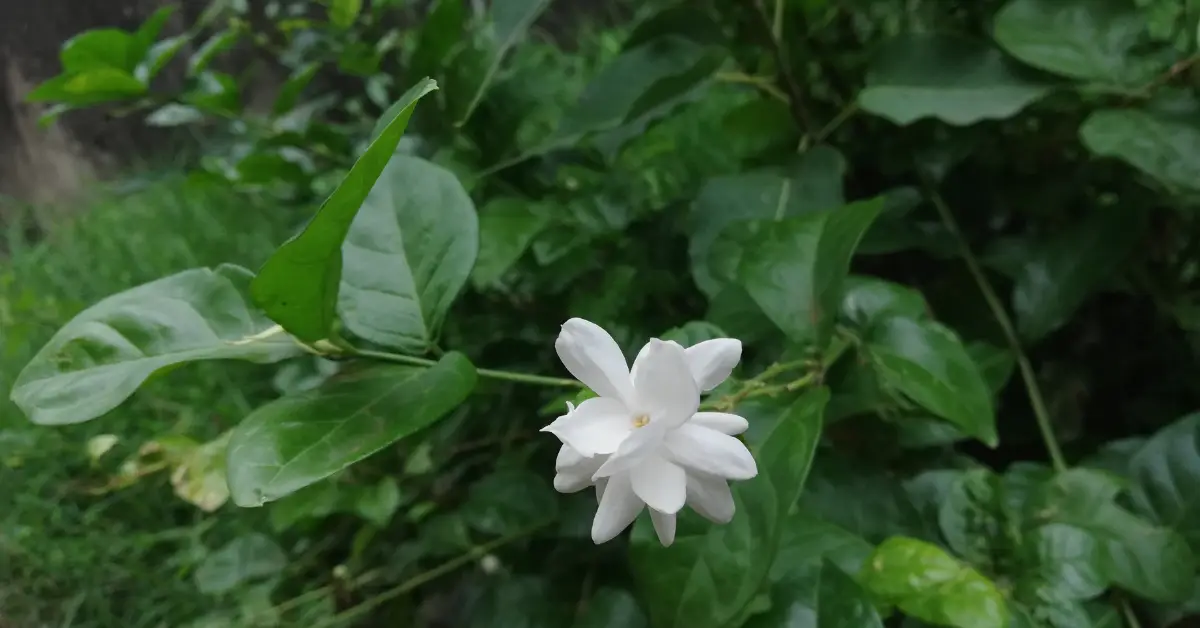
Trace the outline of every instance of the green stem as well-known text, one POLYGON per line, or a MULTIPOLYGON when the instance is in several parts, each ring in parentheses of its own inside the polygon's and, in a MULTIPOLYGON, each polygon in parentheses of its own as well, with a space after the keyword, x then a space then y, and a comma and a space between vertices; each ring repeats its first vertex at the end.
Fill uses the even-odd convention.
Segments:
POLYGON ((1141 625, 1128 600, 1121 600, 1119 605, 1125 620, 1127 628, 1141 628, 1141 625))
MULTIPOLYGON (((514 382, 554 387, 583 388, 583 384, 573 379, 559 378, 490 369, 476 369, 477 373, 483 377, 514 382)), ((395 363, 415 366, 430 367, 436 364, 435 360, 380 351, 355 348, 346 349, 351 355, 395 363)))
POLYGON ((957 242, 962 257, 996 320, 999 324, 1011 349, 1016 356, 1018 365, 1043 441, 1055 470, 1059 472, 1065 471, 1068 467, 1054 432, 1052 423, 1031 363, 1022 348, 1018 334, 1004 306, 991 285, 948 206, 931 182, 926 177, 925 182, 928 195, 938 212, 944 225, 957 242))

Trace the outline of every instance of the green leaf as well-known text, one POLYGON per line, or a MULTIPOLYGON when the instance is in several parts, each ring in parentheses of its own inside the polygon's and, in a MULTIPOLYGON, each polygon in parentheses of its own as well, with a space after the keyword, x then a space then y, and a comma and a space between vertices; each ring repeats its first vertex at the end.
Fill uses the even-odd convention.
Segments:
POLYGON ((496 285, 525 252, 534 238, 549 225, 548 217, 532 202, 526 199, 503 197, 491 201, 479 211, 479 250, 474 269, 471 273, 471 282, 479 288, 496 285))
POLYGON ((754 479, 736 484, 734 490, 738 511, 731 523, 719 527, 703 526, 704 535, 688 534, 683 519, 675 544, 664 549, 654 540, 640 540, 637 528, 630 556, 634 574, 655 626, 701 628, 724 626, 741 618, 768 578, 785 535, 785 528, 791 506, 795 503, 803 486, 819 440, 823 412, 829 398, 829 390, 822 387, 807 392, 786 409, 776 422, 776 426, 757 453, 759 475, 754 479))
MULTIPOLYGON (((306 64, 295 69, 281 88, 272 108, 273 113, 278 116, 287 113, 295 108, 303 91, 311 82, 321 65, 315 62, 306 64)), ((393 104, 377 123, 377 129, 381 132, 390 122, 396 112, 410 105, 402 100, 393 104)), ((379 133, 375 133, 372 138, 378 137, 379 133)))
POLYGON ((400 490, 395 480, 389 478, 385 478, 373 486, 360 488, 355 498, 354 507, 355 512, 363 518, 381 528, 386 526, 402 502, 400 490))
POLYGON ((416 353, 426 352, 435 344, 437 335, 451 304, 466 282, 475 263, 479 239, 476 211, 471 199, 451 172, 432 163, 406 155, 394 155, 365 199, 347 234, 342 251, 344 261, 338 310, 348 330, 362 338, 378 344, 416 353))
POLYGON ((434 80, 424 79, 408 91, 398 102, 405 103, 389 118, 383 133, 375 138, 301 233, 284 243, 264 264, 252 285, 253 300, 274 320, 300 339, 309 342, 327 338, 334 322, 342 271, 342 245, 360 208, 395 152, 418 100, 438 88, 434 80))
POLYGON ((202 44, 189 59, 187 73, 187 77, 195 76, 207 69, 217 55, 231 48, 240 38, 241 31, 236 29, 226 29, 216 33, 202 44))
POLYGON ((183 95, 182 100, 203 110, 223 116, 235 116, 241 112, 242 106, 240 90, 236 80, 228 74, 211 71, 205 71, 198 76, 195 87, 183 95))
MULTIPOLYGON (((798 567, 817 566, 823 561, 830 562, 847 574, 856 574, 875 548, 868 541, 842 527, 815 516, 802 508, 783 522, 783 531, 779 546, 779 551, 772 567, 771 579, 777 582, 798 567)), ((866 496, 856 496, 855 502, 866 502, 866 496)))
POLYGON ((961 628, 1007 628, 1009 617, 1005 600, 995 584, 973 569, 953 558, 935 545, 914 539, 902 537, 892 537, 881 544, 869 559, 859 576, 859 582, 881 600, 897 606, 907 615, 939 625, 961 628))
POLYGON ((1128 258, 1141 240, 1145 224, 1145 213, 1126 207, 1097 207, 1085 220, 1073 222, 1069 229, 1056 236, 1043 239, 1023 248, 1015 281, 1013 303, 1018 330, 1023 339, 1031 343, 1042 339, 1068 322, 1082 303, 1096 290, 1108 282, 1127 264, 1128 258))
POLYGON ((144 59, 136 67, 134 73, 135 78, 147 86, 175 56, 182 48, 190 42, 190 35, 181 35, 160 41, 149 48, 144 59))
POLYGON ((1011 377, 1016 365, 1016 358, 1011 350, 997 347, 981 342, 974 342, 966 347, 968 352, 979 368, 980 372, 993 393, 998 393, 1004 388, 1011 377))
POLYGON ((301 520, 324 517, 336 511, 341 503, 338 484, 333 479, 312 484, 271 503, 269 507, 269 516, 272 527, 276 532, 286 531, 301 520))
POLYGON ((142 55, 137 39, 129 33, 118 29, 97 29, 83 32, 66 41, 60 50, 60 60, 65 74, 75 74, 102 69, 113 69, 131 75, 142 55))
POLYGON ((468 120, 475 109, 482 100, 509 50, 524 37, 527 30, 549 5, 550 0, 495 0, 490 6, 488 20, 493 41, 493 46, 489 53, 490 58, 482 80, 476 89, 463 114, 456 125, 461 127, 468 120))
POLYGON ((252 274, 239 267, 224 265, 214 269, 189 270, 113 295, 84 310, 59 330, 35 356, 16 379, 10 397, 34 423, 56 425, 82 422, 101 416, 128 398, 140 385, 157 372, 188 362, 219 359, 238 359, 264 363, 274 362, 299 353, 293 342, 247 304, 246 291, 252 274))
POLYGON ((712 262, 719 275, 736 279, 763 311, 792 341, 803 344, 815 343, 819 348, 829 341, 843 295, 843 286, 856 245, 882 208, 882 199, 876 199, 853 203, 837 209, 808 213, 780 220, 762 220, 738 224, 722 233, 713 249, 712 262))
POLYGON ((266 536, 259 534, 248 534, 234 539, 219 550, 208 555, 195 572, 194 580, 200 592, 209 595, 227 593, 251 581, 275 575, 282 571, 287 563, 287 557, 276 543, 266 536))
POLYGON ((461 354, 449 352, 434 367, 378 366, 347 374, 339 374, 318 388, 285 397, 258 408, 233 429, 228 456, 228 478, 234 502, 240 506, 261 506, 331 475, 409 435, 427 427, 461 404, 473 389, 476 378, 474 367, 461 354))
POLYGON ((879 51, 867 77, 867 86, 859 95, 859 105, 865 110, 902 125, 908 125, 922 118, 933 117, 953 125, 968 125, 984 120, 1009 118, 1048 93, 1052 87, 1028 71, 1008 61, 1001 52, 985 42, 955 35, 917 34, 900 36, 885 43, 879 51))
POLYGON ((427 6, 428 16, 421 25, 410 63, 415 73, 430 75, 444 71, 447 67, 446 62, 453 49, 462 40, 467 17, 467 13, 464 0, 435 0, 427 6))
POLYGON ((328 18, 331 24, 340 29, 346 29, 352 26, 360 14, 362 7, 362 0, 328 0, 329 4, 328 11, 328 18))
POLYGON ((689 321, 682 326, 673 328, 661 334, 660 339, 674 341, 686 348, 708 340, 730 337, 716 325, 703 321, 689 321))
POLYGON ((42 102, 57 101, 73 107, 82 107, 107 102, 124 100, 146 94, 146 86, 126 71, 107 67, 102 67, 83 71, 79 73, 57 76, 43 83, 26 95, 27 102, 42 102))
POLYGON ((1129 457, 1129 474, 1134 482, 1130 492, 1136 510, 1158 525, 1175 530, 1186 538, 1194 552, 1200 552, 1200 491, 1195 490, 1200 484, 1200 414, 1189 414, 1157 432, 1129 457))
POLYGON ((1159 71, 1159 63, 1139 57, 1133 52, 1145 33, 1145 20, 1136 6, 1124 0, 1012 0, 996 14, 993 30, 995 39, 1009 54, 1034 67, 1071 78, 1129 87, 1141 86, 1159 71))
POLYGON ((1084 531, 1096 540, 1100 571, 1113 583, 1142 597, 1157 602, 1177 602, 1186 600, 1191 593, 1196 561, 1185 539, 1173 530, 1153 525, 1121 507, 1114 501, 1121 488, 1116 479, 1102 472, 1089 469, 1077 468, 1057 475, 1041 495, 1040 509, 1046 513, 1050 523, 1064 524, 1084 531))
POLYGON ((916 319, 928 316, 929 308, 922 294, 918 291, 899 284, 871 277, 851 276, 845 280, 843 294, 840 306, 841 316, 852 323, 865 328, 869 327, 876 321, 887 316, 896 315, 916 319))
POLYGON ((145 123, 150 126, 165 127, 178 126, 195 123, 204 119, 204 113, 193 107, 174 103, 163 106, 146 116, 145 123))
POLYGON ((177 496, 206 512, 214 512, 228 501, 229 494, 227 480, 225 474, 225 457, 230 433, 228 431, 211 441, 186 448, 176 459, 171 461, 172 471, 170 475, 172 487, 177 496))
POLYGON ((140 25, 134 35, 138 45, 139 56, 149 49, 158 37, 167 22, 177 9, 175 5, 167 5, 158 8, 140 25))
POLYGON ((866 350, 881 380, 936 415, 956 425, 969 435, 992 447, 998 445, 991 391, 979 368, 954 332, 936 322, 899 317, 892 317, 877 323, 867 340, 866 350))
POLYGON ((633 595, 623 589, 603 588, 598 591, 587 601, 582 617, 574 624, 574 628, 647 628, 648 624, 646 617, 633 595))
POLYGON ((1095 155, 1120 159, 1169 187, 1192 191, 1200 190, 1200 168, 1197 164, 1197 146, 1200 146, 1200 127, 1188 120, 1174 119, 1148 111, 1133 109, 1102 109, 1093 112, 1084 122, 1079 131, 1081 141, 1095 155))
POLYGON ((883 628, 883 622, 866 592, 849 576, 831 562, 825 561, 811 564, 790 574, 787 578, 773 586, 771 608, 765 613, 754 617, 744 625, 748 628, 883 628))
POLYGON ((554 520, 557 516, 558 499, 546 480, 541 476, 524 469, 502 469, 494 472, 471 486, 467 500, 461 508, 462 517, 473 528, 486 534, 500 536, 513 534, 538 524, 554 520))

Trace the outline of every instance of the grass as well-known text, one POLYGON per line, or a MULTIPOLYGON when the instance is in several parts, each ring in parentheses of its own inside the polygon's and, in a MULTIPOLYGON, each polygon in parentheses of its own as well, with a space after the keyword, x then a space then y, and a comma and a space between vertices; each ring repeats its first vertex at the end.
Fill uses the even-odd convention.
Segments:
POLYGON ((270 395, 267 370, 249 365, 217 363, 191 366, 169 374, 137 394, 133 400, 98 420, 74 426, 46 427, 32 425, 7 397, 17 373, 55 330, 83 308, 105 296, 173 272, 230 261, 255 268, 287 234, 298 217, 280 208, 253 206, 223 190, 190 184, 181 178, 154 182, 134 192, 102 194, 43 242, 31 243, 19 227, 7 227, 0 256, 0 390, 0 520, 0 627, 35 626, 179 626, 233 601, 208 599, 196 591, 190 573, 211 547, 241 530, 261 526, 262 513, 227 507, 210 516, 175 497, 162 473, 124 490, 96 497, 83 490, 102 481, 144 441, 166 433, 185 433, 198 438, 210 437, 237 421, 260 395, 270 395), (95 466, 84 452, 88 439, 104 432, 121 436, 121 442, 95 466), (241 385, 249 377, 255 385, 241 385))

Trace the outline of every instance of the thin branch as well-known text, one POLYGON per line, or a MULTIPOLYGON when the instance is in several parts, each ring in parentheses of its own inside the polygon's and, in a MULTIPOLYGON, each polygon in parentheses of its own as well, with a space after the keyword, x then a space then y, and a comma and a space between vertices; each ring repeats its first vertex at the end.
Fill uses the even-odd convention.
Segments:
POLYGON ((791 112, 794 119, 805 135, 809 135, 814 127, 811 116, 804 103, 804 98, 799 85, 794 76, 782 36, 776 37, 772 18, 767 12, 761 0, 751 0, 758 23, 766 39, 767 45, 773 55, 777 68, 778 80, 782 85, 787 94, 791 112))

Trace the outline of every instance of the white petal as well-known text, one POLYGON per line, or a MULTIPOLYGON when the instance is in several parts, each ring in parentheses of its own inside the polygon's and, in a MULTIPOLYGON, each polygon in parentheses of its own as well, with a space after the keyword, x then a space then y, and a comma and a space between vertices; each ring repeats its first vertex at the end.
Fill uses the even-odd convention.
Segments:
POLYGON ((733 414, 717 412, 698 412, 690 419, 689 423, 711 429, 727 435, 737 435, 746 431, 749 427, 748 422, 745 418, 733 414))
MULTIPOLYGON (((634 361, 630 370, 631 375, 631 379, 636 380, 636 374, 639 368, 639 364, 644 364, 646 356, 649 354, 649 350, 652 345, 652 342, 647 342, 639 351, 634 361)), ((676 342, 671 340, 662 341, 676 346, 683 350, 683 347, 676 342)))
POLYGON ((584 457, 590 457, 599 454, 612 454, 633 430, 632 419, 624 405, 615 399, 603 397, 595 397, 583 402, 572 412, 557 419, 542 430, 553 434, 584 457))
POLYGON ((660 422, 672 427, 680 425, 697 412, 699 405, 699 389, 687 366, 684 349, 676 343, 652 339, 644 350, 646 354, 640 361, 633 383, 636 392, 638 405, 630 410, 647 414, 651 422, 660 422))
POLYGON ((573 448, 563 443, 557 455, 555 466, 556 471, 558 471, 575 466, 588 459, 573 448))
POLYGON ((590 475, 582 475, 567 473, 559 473, 554 476, 553 485, 556 491, 566 494, 577 492, 592 485, 592 481, 590 475))
POLYGON ((744 444, 736 438, 705 427, 688 423, 669 433, 664 440, 664 444, 674 461, 692 470, 728 479, 739 480, 749 479, 757 475, 757 468, 754 458, 744 444))
POLYGON ((650 514, 654 529, 659 540, 664 547, 672 545, 675 537, 676 527, 676 515, 663 513, 650 508, 650 514))
POLYGON ((597 503, 601 502, 604 492, 606 485, 607 487, 608 480, 606 477, 601 479, 595 480, 596 494, 597 503))
POLYGON ((693 473, 689 473, 687 480, 687 504, 698 513, 711 521, 721 524, 727 523, 732 520, 736 509, 734 500, 727 481, 720 478, 693 473))
POLYGON ((628 366, 619 346, 604 329, 595 324, 580 318, 572 318, 563 324, 555 344, 556 351, 564 365, 572 375, 600 396, 617 399, 628 405, 634 398, 628 366))
POLYGON ((609 480, 601 498, 593 523, 591 532, 594 543, 599 544, 609 541, 618 535, 634 521, 642 509, 644 504, 635 494, 628 478, 623 474, 609 480))
POLYGON ((728 338, 720 338, 702 342, 686 349, 686 359, 691 373, 702 391, 709 391, 721 384, 730 374, 739 361, 741 356, 742 346, 740 340, 728 338))
POLYGON ((593 485, 592 476, 606 460, 608 456, 596 455, 589 458, 583 456, 567 445, 563 445, 556 461, 556 473, 553 484, 556 490, 563 493, 573 493, 593 485))
POLYGON ((611 455, 599 468, 592 478, 597 479, 633 469, 649 456, 655 453, 661 446, 663 439, 670 429, 665 423, 653 421, 644 427, 633 429, 630 435, 621 443, 616 452, 611 455))
POLYGON ((678 465, 660 456, 656 455, 650 457, 629 472, 629 476, 635 494, 651 508, 667 514, 676 514, 686 502, 686 486, 687 478, 684 469, 678 465))

